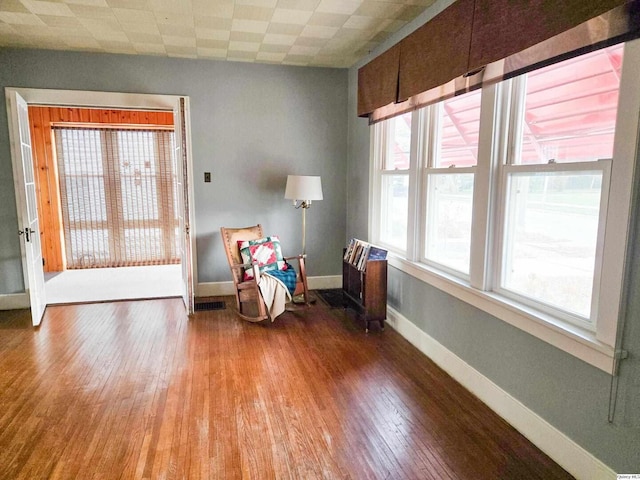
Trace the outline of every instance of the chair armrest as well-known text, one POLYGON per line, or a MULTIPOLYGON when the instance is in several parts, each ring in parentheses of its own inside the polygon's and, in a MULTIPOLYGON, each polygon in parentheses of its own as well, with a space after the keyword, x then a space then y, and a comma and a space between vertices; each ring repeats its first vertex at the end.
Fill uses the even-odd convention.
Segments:
POLYGON ((230 265, 230 268, 235 269, 241 269, 239 268, 245 269, 251 267, 252 267, 253 264, 249 263, 245 264, 234 264, 230 265))
POLYGON ((289 260, 293 260, 304 261, 306 258, 306 254, 301 254, 294 256, 284 257, 285 262, 286 261, 289 260))
POLYGON ((254 263, 238 264, 234 264, 230 265, 231 270, 232 269, 244 269, 252 267, 254 272, 254 277, 257 283, 258 282, 260 281, 260 270, 257 262, 252 262, 254 263))

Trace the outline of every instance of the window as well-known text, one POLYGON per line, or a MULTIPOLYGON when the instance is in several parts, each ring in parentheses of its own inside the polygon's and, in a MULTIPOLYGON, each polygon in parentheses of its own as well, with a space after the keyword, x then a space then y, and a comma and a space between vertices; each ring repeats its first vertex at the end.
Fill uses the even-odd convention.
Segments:
POLYGON ((54 127, 64 233, 64 240, 67 268, 74 269, 104 267, 135 266, 179 263, 178 250, 178 223, 173 162, 173 131, 158 129, 154 130, 74 127, 54 127))
POLYGON ((380 125, 379 141, 386 146, 380 153, 376 167, 380 173, 380 200, 379 207, 381 211, 378 236, 380 243, 399 251, 405 251, 407 243, 408 200, 409 184, 409 173, 411 153, 411 137, 412 115, 408 113, 394 118, 380 125))
POLYGON ((425 213, 425 237, 423 261, 449 269, 467 276, 469 272, 470 257, 473 191, 475 168, 477 164, 479 131, 481 90, 446 100, 426 109, 430 122, 425 122, 431 134, 426 133, 424 137, 433 139, 427 145, 427 163, 424 175, 425 189, 427 193, 425 213))
POLYGON ((504 231, 498 291, 590 329, 595 329, 593 301, 598 297, 600 278, 596 270, 597 258, 602 258, 602 242, 597 241, 604 236, 605 217, 601 212, 608 196, 609 174, 612 157, 623 49, 619 46, 589 54, 521 76, 514 81, 514 110, 511 125, 511 154, 506 160, 502 188, 505 200, 504 231))
POLYGON ((635 92, 635 65, 640 63, 640 41, 599 50, 504 81, 374 125, 372 184, 372 242, 395 247, 390 264, 445 290, 604 369, 611 366, 622 287, 640 107, 640 94, 635 92), (626 115, 618 115, 619 104, 624 106, 626 115), (630 65, 623 70, 623 55, 630 65), (391 186, 403 185, 395 193, 391 186))

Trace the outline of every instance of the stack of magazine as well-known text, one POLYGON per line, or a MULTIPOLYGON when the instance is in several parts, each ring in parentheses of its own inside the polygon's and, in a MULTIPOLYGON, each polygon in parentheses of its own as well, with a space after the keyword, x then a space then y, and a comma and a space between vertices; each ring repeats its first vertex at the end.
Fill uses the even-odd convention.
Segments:
POLYGON ((360 271, 365 272, 367 263, 370 260, 385 260, 387 256, 387 251, 378 247, 372 245, 367 242, 353 238, 350 241, 345 251, 344 261, 355 267, 360 271))

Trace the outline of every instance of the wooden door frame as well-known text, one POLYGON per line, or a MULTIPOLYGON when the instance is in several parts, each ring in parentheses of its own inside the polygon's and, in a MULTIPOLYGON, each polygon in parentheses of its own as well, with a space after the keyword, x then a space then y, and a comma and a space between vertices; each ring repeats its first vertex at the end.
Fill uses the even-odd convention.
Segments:
MULTIPOLYGON (((191 291, 195 291, 195 284, 197 276, 197 261, 195 245, 196 232, 195 227, 193 169, 191 149, 190 110, 189 97, 177 95, 143 94, 112 92, 100 92, 73 90, 65 90, 6 87, 5 92, 14 91, 24 99, 28 105, 113 109, 136 110, 153 110, 180 111, 180 99, 184 99, 184 128, 186 140, 187 159, 186 163, 188 187, 188 196, 185 200, 188 205, 189 234, 183 233, 185 240, 190 242, 191 249, 190 268, 191 273, 190 280, 193 284, 191 291)), ((23 188, 17 184, 14 188, 23 188)), ((26 291, 29 285, 24 285, 26 291)), ((29 281, 26 277, 25 283, 29 281)))

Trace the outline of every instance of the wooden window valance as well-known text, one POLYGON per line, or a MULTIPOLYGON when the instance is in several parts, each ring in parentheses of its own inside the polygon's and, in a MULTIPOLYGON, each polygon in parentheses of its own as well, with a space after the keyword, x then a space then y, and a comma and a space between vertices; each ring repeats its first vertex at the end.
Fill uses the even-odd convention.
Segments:
POLYGON ((358 73, 358 116, 366 116, 376 109, 388 104, 396 102, 397 97, 398 75, 398 70, 400 54, 400 48, 399 44, 389 49, 361 68, 358 73))
POLYGON ((359 69, 358 114, 375 122, 493 83, 584 53, 640 36, 640 0, 603 0, 588 2, 573 0, 564 2, 511 0, 459 0, 393 47, 399 49, 399 61, 396 68, 393 62, 385 63, 392 71, 377 71, 385 81, 386 96, 361 105, 360 98, 371 98, 367 92, 359 92, 366 85, 376 85, 383 81, 370 74, 376 71, 370 67, 379 57, 359 69), (390 79, 396 77, 398 84, 389 85, 390 79), (388 101, 393 90, 397 93, 395 99, 388 101), (361 76, 368 76, 367 81, 361 81, 361 76))
POLYGON ((412 96, 443 84, 454 78, 464 74, 468 71, 469 51, 472 33, 472 21, 474 10, 474 0, 459 0, 437 16, 400 42, 400 64, 398 92, 397 102, 402 102, 412 96))

